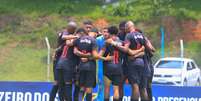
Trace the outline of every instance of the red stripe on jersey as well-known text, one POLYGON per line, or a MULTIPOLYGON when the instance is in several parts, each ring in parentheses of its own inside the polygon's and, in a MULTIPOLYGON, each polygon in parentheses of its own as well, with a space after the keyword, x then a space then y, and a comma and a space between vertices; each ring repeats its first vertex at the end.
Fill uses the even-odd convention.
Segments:
POLYGON ((69 48, 66 44, 63 49, 63 51, 61 57, 63 58, 67 57, 68 49, 69 48))
POLYGON ((118 50, 114 50, 114 63, 117 64, 120 62, 118 61, 119 59, 119 51, 118 50))

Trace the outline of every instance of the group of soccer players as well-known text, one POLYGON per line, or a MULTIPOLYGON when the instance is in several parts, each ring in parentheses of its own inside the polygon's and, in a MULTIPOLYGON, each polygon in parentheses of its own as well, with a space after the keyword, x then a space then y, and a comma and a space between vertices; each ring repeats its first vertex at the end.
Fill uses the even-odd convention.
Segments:
POLYGON ((92 101, 92 93, 93 89, 96 85, 97 78, 97 68, 98 68, 96 60, 103 60, 103 68, 98 69, 103 69, 104 81, 104 101, 109 101, 110 93, 110 87, 112 84, 114 94, 113 95, 113 101, 122 101, 123 95, 123 86, 127 79, 132 89, 131 101, 138 101, 139 97, 143 101, 152 101, 151 85, 153 74, 153 69, 151 59, 155 50, 149 40, 144 36, 143 32, 136 28, 132 21, 123 21, 119 24, 119 28, 115 26, 111 26, 105 27, 99 31, 94 27, 92 22, 88 20, 83 22, 83 27, 82 25, 80 29, 74 21, 70 21, 65 29, 59 33, 58 42, 57 48, 54 55, 54 62, 53 68, 55 81, 52 89, 50 95, 50 101, 54 101, 57 92, 58 92, 60 101, 80 101, 80 98, 83 98, 87 101, 92 101), (73 89, 72 85, 74 86, 74 91, 73 89))

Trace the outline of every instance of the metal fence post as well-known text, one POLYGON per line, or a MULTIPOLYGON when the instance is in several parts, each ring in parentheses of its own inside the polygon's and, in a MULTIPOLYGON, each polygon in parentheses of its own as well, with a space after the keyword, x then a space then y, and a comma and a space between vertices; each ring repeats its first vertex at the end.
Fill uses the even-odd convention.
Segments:
POLYGON ((47 56, 48 54, 47 59, 47 80, 49 83, 50 79, 50 46, 49 42, 48 37, 45 37, 45 39, 47 47, 47 56))

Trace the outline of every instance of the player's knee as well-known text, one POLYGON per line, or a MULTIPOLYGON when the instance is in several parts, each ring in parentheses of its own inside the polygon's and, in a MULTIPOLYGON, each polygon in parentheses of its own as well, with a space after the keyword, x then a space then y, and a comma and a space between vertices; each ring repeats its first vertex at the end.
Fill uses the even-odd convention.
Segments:
POLYGON ((54 85, 58 85, 58 81, 54 81, 53 84, 54 85))
POLYGON ((72 82, 65 82, 66 85, 72 84, 72 82))
POLYGON ((86 93, 92 93, 92 88, 86 88, 86 93))
POLYGON ((119 90, 118 86, 115 86, 113 87, 114 91, 114 98, 117 99, 119 98, 119 90))
POLYGON ((140 91, 141 98, 144 100, 148 100, 148 96, 146 88, 142 88, 140 91))

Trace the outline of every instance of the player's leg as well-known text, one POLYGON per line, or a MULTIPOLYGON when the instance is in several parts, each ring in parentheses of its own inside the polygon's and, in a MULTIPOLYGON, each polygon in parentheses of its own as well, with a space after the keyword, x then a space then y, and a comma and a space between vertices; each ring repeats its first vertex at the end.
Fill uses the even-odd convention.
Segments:
POLYGON ((88 87, 87 87, 85 91, 86 93, 86 101, 92 101, 92 88, 88 87))
POLYGON ((109 95, 110 91, 110 86, 111 82, 109 78, 106 76, 104 76, 104 101, 109 101, 110 93, 109 95))
POLYGON ((131 83, 132 90, 131 101, 138 101, 139 97, 140 97, 139 85, 140 81, 139 83, 140 79, 140 72, 138 68, 136 67, 138 66, 132 65, 129 67, 128 74, 128 78, 130 85, 131 83))
POLYGON ((79 72, 78 68, 76 68, 75 73, 74 77, 75 75, 74 80, 74 88, 73 97, 74 101, 79 101, 80 88, 79 83, 79 72))
POLYGON ((59 82, 55 81, 54 82, 52 89, 50 93, 50 101, 54 101, 54 100, 56 96, 56 94, 58 90, 58 83, 59 82))
POLYGON ((148 77, 143 75, 142 74, 142 79, 140 81, 140 86, 139 84, 140 88, 140 91, 141 101, 149 101, 148 98, 149 100, 147 92, 147 87, 148 83, 147 85, 148 81, 148 77))
POLYGON ((141 101, 149 101, 148 94, 147 93, 147 89, 146 88, 142 88, 140 89, 141 101))
POLYGON ((63 71, 62 69, 57 69, 58 71, 58 85, 59 89, 58 87, 59 91, 59 97, 60 101, 64 101, 66 98, 65 94, 66 96, 65 91, 65 84, 64 80, 63 71))
POLYGON ((120 85, 119 86, 119 101, 122 101, 123 100, 124 92, 124 78, 123 76, 123 80, 122 80, 120 85))
POLYGON ((66 96, 67 101, 72 101, 72 86, 73 74, 73 70, 64 70, 64 74, 65 86, 65 90, 66 94, 65 92, 66 96))
POLYGON ((135 83, 130 86, 132 86, 132 90, 131 101, 138 101, 138 100, 140 96, 139 87, 137 83, 135 83))
POLYGON ((86 97, 86 101, 92 101, 92 91, 94 86, 95 88, 96 84, 96 71, 91 70, 93 71, 88 71, 84 72, 86 73, 85 83, 84 86, 86 89, 85 88, 86 97))
POLYGON ((49 97, 50 101, 54 101, 55 98, 59 87, 58 86, 58 71, 56 69, 57 60, 54 60, 53 63, 53 69, 54 81, 52 89, 50 93, 50 99, 49 97))
POLYGON ((123 72, 122 78, 119 86, 119 101, 122 101, 123 100, 124 92, 124 85, 127 79, 128 71, 126 66, 125 64, 122 68, 123 72))
POLYGON ((122 75, 121 74, 117 75, 119 74, 115 75, 113 75, 112 78, 113 91, 114 93, 113 97, 113 101, 119 101, 119 87, 121 80, 122 82, 121 78, 122 80, 122 75))
POLYGON ((148 101, 147 87, 148 83, 148 79, 149 75, 146 75, 149 73, 145 71, 148 69, 145 67, 144 69, 140 69, 140 81, 139 85, 140 89, 140 93, 141 101, 148 101))
POLYGON ((151 76, 148 78, 147 89, 148 96, 150 101, 152 101, 152 82, 154 71, 153 66, 151 69, 151 76))
POLYGON ((84 87, 83 86, 85 85, 86 75, 85 71, 81 70, 79 72, 79 77, 80 75, 79 80, 79 84, 80 90, 79 88, 81 95, 80 96, 78 95, 82 100, 84 97, 84 87))
POLYGON ((113 101, 119 101, 119 86, 117 85, 113 85, 114 96, 113 97, 113 101))

